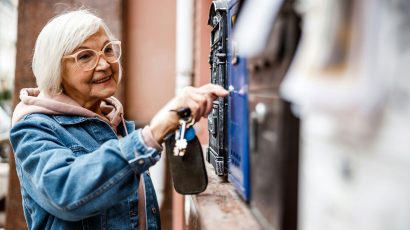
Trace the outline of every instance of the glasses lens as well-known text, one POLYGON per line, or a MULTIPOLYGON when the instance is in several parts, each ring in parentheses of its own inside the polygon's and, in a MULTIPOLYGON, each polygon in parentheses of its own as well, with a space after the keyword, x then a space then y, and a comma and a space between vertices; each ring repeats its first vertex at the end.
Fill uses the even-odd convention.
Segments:
POLYGON ((83 50, 77 54, 77 62, 80 67, 84 69, 92 69, 97 61, 97 55, 94 51, 90 50, 83 50))
POLYGON ((104 48, 103 52, 105 57, 108 62, 113 63, 118 61, 121 55, 121 47, 119 43, 115 42, 109 42, 104 48))

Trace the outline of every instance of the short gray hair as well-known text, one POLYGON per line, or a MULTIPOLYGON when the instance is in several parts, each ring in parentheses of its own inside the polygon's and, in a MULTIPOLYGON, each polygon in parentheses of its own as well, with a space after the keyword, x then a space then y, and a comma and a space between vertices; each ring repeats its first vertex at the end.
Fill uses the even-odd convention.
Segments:
POLYGON ((41 91, 51 95, 60 93, 62 89, 61 84, 62 80, 61 76, 62 68, 62 60, 63 56, 71 53, 78 47, 88 38, 95 33, 102 27, 105 31, 109 39, 113 40, 115 38, 103 20, 86 9, 79 10, 68 12, 57 16, 50 20, 42 30, 37 38, 34 51, 32 63, 32 68, 38 87, 41 91))

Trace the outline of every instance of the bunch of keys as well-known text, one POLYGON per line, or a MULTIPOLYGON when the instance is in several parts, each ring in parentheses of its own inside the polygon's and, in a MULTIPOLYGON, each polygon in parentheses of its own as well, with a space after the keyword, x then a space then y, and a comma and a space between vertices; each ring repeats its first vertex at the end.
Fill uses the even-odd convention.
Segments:
POLYGON ((204 162, 204 157, 201 144, 195 134, 195 131, 193 127, 195 120, 192 116, 192 112, 188 107, 170 111, 177 113, 179 120, 179 128, 174 132, 176 134, 168 135, 165 141, 165 148, 168 161, 169 161, 170 171, 175 191, 181 194, 197 194, 204 191, 206 188, 208 183, 208 179, 204 162))
POLYGON ((176 110, 170 110, 176 112, 179 117, 179 122, 180 128, 175 131, 175 142, 174 151, 173 149, 174 156, 181 156, 181 157, 185 155, 187 146, 189 141, 191 141, 195 136, 195 131, 192 125, 196 122, 195 121, 191 115, 191 111, 190 108, 185 107, 187 108, 183 108, 176 110))

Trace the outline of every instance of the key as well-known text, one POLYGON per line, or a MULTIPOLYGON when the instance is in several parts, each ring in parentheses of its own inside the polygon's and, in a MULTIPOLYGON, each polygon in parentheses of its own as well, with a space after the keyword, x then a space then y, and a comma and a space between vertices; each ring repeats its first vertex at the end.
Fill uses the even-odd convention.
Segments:
POLYGON ((177 130, 175 132, 176 147, 175 150, 175 156, 182 154, 184 154, 183 152, 186 148, 186 146, 189 142, 195 138, 196 134, 195 135, 195 130, 193 127, 194 122, 193 119, 189 119, 186 123, 184 120, 180 121, 181 127, 177 130), (183 125, 184 123, 185 125, 185 129, 184 129, 183 125))
POLYGON ((174 150, 174 155, 177 156, 183 156, 185 153, 187 145, 187 140, 185 139, 186 121, 182 119, 179 120, 181 126, 179 130, 177 130, 177 132, 179 131, 179 137, 176 136, 176 140, 174 150))
POLYGON ((180 118, 179 122, 180 126, 180 130, 176 130, 175 137, 176 142, 175 143, 174 150, 173 152, 175 156, 184 156, 188 142, 185 137, 185 134, 187 129, 189 130, 190 138, 192 137, 192 131, 194 131, 190 129, 195 122, 193 118, 191 116, 191 110, 188 108, 181 108, 183 109, 174 110, 170 110, 176 112, 180 118))
POLYGON ((185 154, 188 143, 188 141, 192 140, 195 136, 195 132, 192 126, 195 122, 193 118, 189 116, 188 120, 182 119, 179 120, 180 125, 180 129, 176 131, 175 139, 176 141, 174 151, 174 155, 177 156, 184 156, 185 154), (190 139, 187 139, 187 134, 189 134, 188 137, 190 139))

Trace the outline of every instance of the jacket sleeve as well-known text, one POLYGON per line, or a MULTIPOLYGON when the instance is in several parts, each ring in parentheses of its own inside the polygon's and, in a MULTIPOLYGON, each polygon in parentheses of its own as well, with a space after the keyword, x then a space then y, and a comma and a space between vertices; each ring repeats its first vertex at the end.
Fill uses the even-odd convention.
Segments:
POLYGON ((69 221, 77 221, 93 215, 125 199, 131 194, 137 192, 138 180, 137 174, 143 173, 160 159, 160 155, 158 151, 145 145, 141 136, 141 130, 137 130, 119 140, 115 139, 106 142, 93 152, 76 157, 70 148, 66 147, 58 137, 54 123, 45 117, 35 116, 17 122, 10 132, 10 138, 14 151, 17 169, 22 185, 26 191, 40 206, 53 215, 61 219, 69 221))

